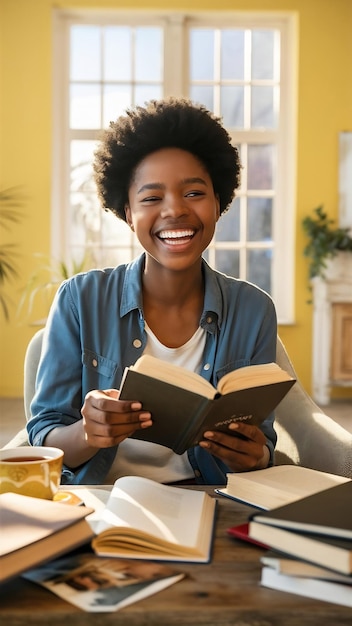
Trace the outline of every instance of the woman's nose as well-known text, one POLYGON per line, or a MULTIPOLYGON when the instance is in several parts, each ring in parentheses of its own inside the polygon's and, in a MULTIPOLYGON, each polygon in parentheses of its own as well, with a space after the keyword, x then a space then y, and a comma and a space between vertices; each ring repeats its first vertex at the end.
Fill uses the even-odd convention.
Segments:
POLYGON ((178 217, 183 215, 188 214, 189 210, 187 204, 185 200, 182 196, 175 196, 172 195, 165 197, 164 202, 162 208, 161 215, 164 217, 169 215, 174 217, 178 217))

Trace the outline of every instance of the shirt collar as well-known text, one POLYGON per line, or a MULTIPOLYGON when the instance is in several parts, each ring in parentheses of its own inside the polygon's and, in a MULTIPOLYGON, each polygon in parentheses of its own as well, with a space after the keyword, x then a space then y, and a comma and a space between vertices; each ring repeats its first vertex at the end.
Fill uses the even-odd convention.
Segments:
POLYGON ((126 269, 123 284, 120 306, 120 313, 121 317, 127 314, 134 309, 138 309, 143 316, 142 285, 142 274, 145 262, 145 253, 143 253, 130 263, 126 265, 126 269))

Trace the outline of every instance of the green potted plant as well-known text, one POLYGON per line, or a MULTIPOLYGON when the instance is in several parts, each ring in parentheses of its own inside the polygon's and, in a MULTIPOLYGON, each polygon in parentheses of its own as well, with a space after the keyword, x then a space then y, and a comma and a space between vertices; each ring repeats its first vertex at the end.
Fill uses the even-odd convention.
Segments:
POLYGON ((34 255, 40 261, 37 267, 30 276, 22 292, 18 308, 18 316, 24 311, 28 320, 31 316, 36 302, 39 299, 41 305, 44 310, 45 317, 41 319, 35 319, 32 323, 37 326, 45 325, 46 321, 46 317, 49 311, 52 301, 59 286, 64 280, 76 274, 87 270, 90 266, 88 255, 85 255, 80 261, 73 261, 69 264, 62 260, 57 260, 52 257, 48 257, 39 253, 34 255))
POLYGON ((308 240, 303 252, 305 257, 309 258, 309 280, 316 277, 325 278, 325 274, 329 261, 335 257, 341 252, 352 252, 352 239, 349 228, 344 228, 336 227, 334 220, 329 219, 322 206, 320 206, 314 210, 315 216, 308 216, 304 218, 302 224, 308 240))
MULTIPOLYGON (((4 290, 8 283, 18 276, 16 258, 17 256, 16 245, 12 243, 5 243, 1 242, 0 247, 0 308, 5 319, 9 321, 9 307, 10 301, 4 290)), ((21 217, 21 213, 17 209, 22 203, 22 199, 17 188, 9 188, 0 191, 0 226, 2 229, 9 230, 11 225, 17 224, 21 217)))

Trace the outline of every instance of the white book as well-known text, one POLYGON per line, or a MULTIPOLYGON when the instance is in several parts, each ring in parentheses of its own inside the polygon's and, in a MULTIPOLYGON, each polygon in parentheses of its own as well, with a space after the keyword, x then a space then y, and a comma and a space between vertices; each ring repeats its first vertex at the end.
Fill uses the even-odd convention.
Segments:
POLYGON ((316 578, 301 577, 288 575, 283 574, 269 566, 262 567, 261 585, 269 588, 324 601, 352 608, 352 585, 329 581, 316 578))
POLYGON ((219 494, 264 510, 270 510, 301 499, 350 480, 345 477, 295 465, 280 465, 261 470, 239 473, 227 473, 227 486, 216 490, 219 494))

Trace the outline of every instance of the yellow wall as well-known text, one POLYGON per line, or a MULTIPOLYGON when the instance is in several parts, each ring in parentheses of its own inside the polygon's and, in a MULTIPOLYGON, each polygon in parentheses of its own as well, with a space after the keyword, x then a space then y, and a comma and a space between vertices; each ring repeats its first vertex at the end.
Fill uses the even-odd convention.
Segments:
MULTIPOLYGON (((0 188, 21 185, 26 196, 23 220, 6 236, 6 240, 18 244, 20 276, 9 292, 13 302, 11 321, 7 323, 0 317, 1 368, 0 373, 0 395, 14 397, 22 395, 22 375, 25 347, 36 328, 16 319, 15 313, 21 291, 35 265, 34 253, 50 254, 50 211, 52 124, 52 76, 51 72, 52 50, 52 7, 160 8, 194 10, 200 9, 213 10, 214 0, 153 0, 136 0, 124 3, 114 0, 0 0, 0 130, 0 188)), ((216 0, 216 10, 252 10, 295 11, 299 20, 299 82, 297 156, 296 264, 295 305, 295 324, 279 328, 280 332, 303 383, 309 391, 311 387, 312 308, 307 302, 307 262, 301 254, 305 243, 301 225, 302 218, 322 202, 333 219, 337 217, 338 131, 352 129, 352 83, 351 79, 352 41, 352 0, 222 0, 216 0)), ((336 390, 335 395, 350 395, 350 390, 336 390)))

